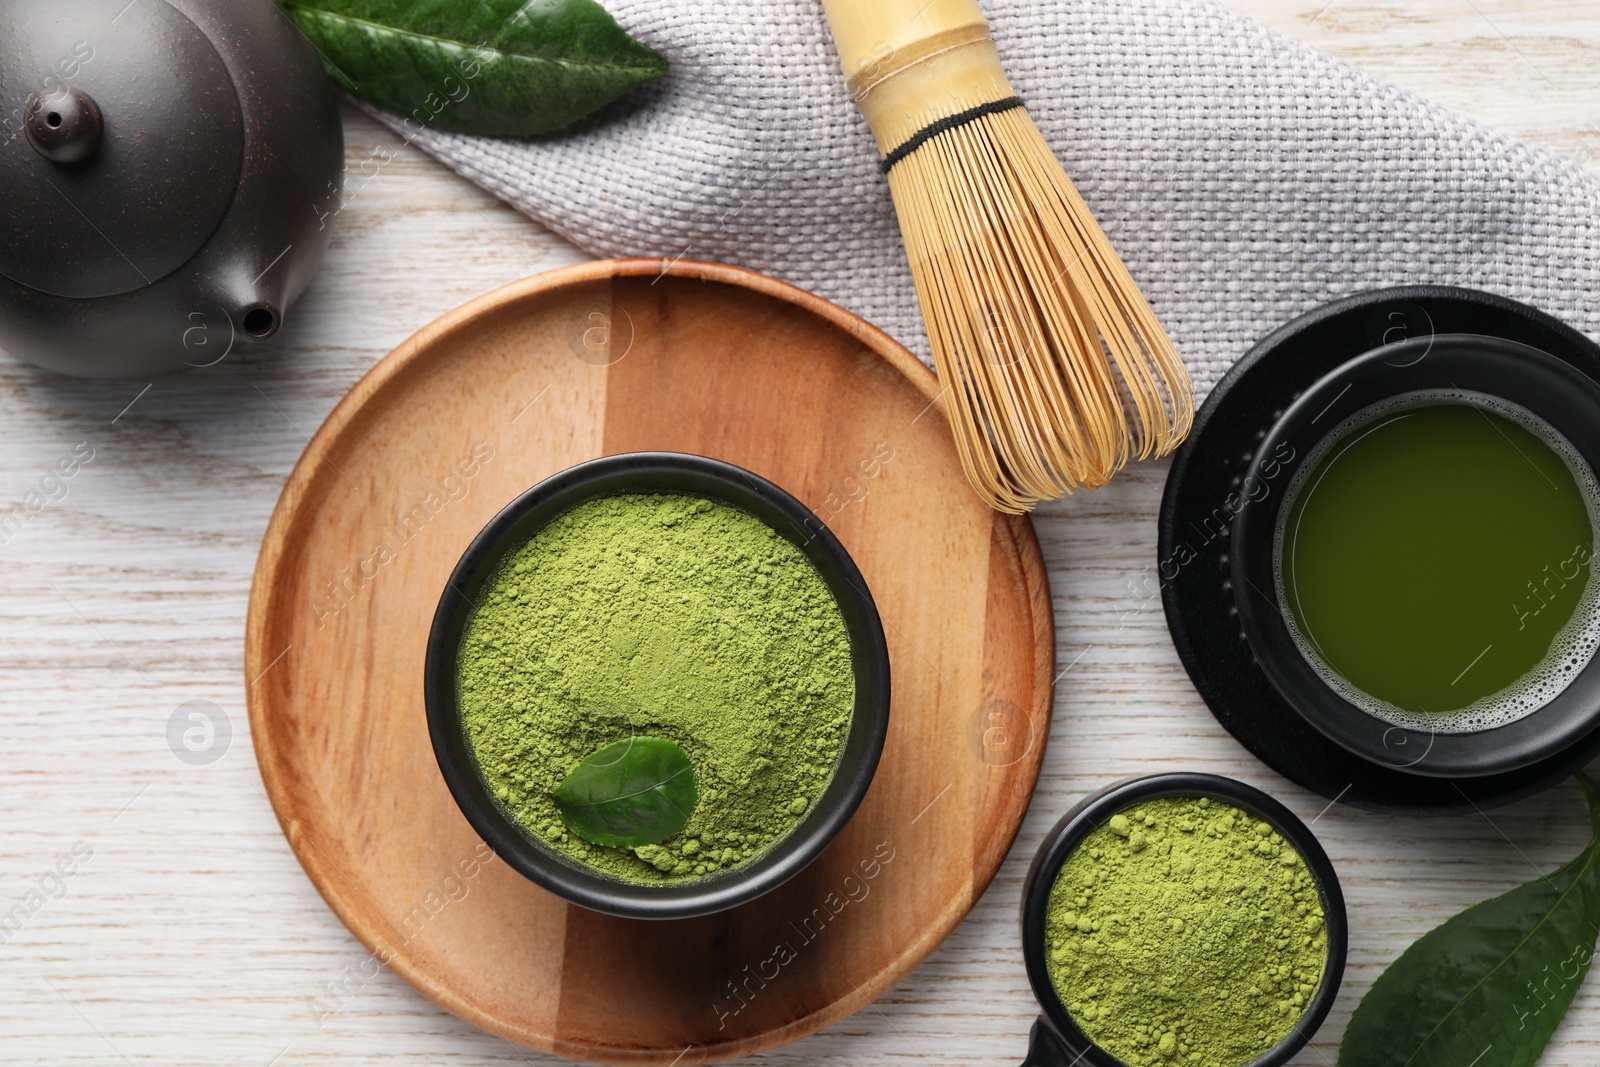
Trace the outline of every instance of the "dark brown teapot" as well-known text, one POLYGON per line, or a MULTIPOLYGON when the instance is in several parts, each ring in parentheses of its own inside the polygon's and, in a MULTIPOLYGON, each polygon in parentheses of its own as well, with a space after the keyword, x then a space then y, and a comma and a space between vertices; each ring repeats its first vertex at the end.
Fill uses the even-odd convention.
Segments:
POLYGON ((344 152, 336 94, 310 44, 270 0, 0 0, 0 349, 45 368, 84 377, 144 377, 217 362, 238 344, 270 338, 321 262, 329 235, 327 203, 340 178, 344 152))

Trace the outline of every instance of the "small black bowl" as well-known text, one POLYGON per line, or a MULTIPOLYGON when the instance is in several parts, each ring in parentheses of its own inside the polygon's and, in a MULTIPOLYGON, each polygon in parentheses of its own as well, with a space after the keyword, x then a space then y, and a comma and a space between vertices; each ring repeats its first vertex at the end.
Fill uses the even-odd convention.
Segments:
POLYGON ((1272 825, 1302 856, 1318 887, 1324 912, 1328 956, 1322 980, 1294 1027, 1276 1046, 1242 1067, 1282 1067, 1299 1052, 1323 1023, 1338 993, 1346 961, 1348 930, 1344 900, 1335 869, 1311 830, 1282 804, 1260 790, 1236 780, 1211 774, 1184 772, 1142 776, 1119 781, 1085 798, 1060 819, 1047 836, 1032 862, 1025 881, 1021 918, 1024 963, 1032 990, 1043 1011, 1030 1034, 1029 1054, 1022 1067, 1125 1067, 1125 1063, 1096 1044, 1080 1028, 1060 1000, 1049 975, 1046 958, 1046 919, 1050 894, 1061 867, 1085 837, 1116 814, 1139 802, 1160 797, 1207 797, 1229 803, 1272 825))
MULTIPOLYGON (((1329 739, 1366 760, 1412 774, 1450 778, 1493 775, 1528 767, 1564 750, 1600 726, 1600 658, 1592 658, 1553 700, 1521 719, 1477 732, 1449 733, 1396 726, 1354 706, 1323 680, 1297 647, 1278 604, 1273 558, 1278 517, 1291 495, 1258 481, 1264 491, 1256 500, 1246 485, 1245 502, 1233 516, 1231 558, 1233 594, 1241 625, 1261 668, 1293 709, 1329 739)), ((1544 421, 1571 444, 1592 471, 1600 471, 1600 385, 1567 363, 1539 349, 1504 338, 1457 334, 1420 337, 1382 347, 1348 361, 1310 386, 1271 427, 1256 452, 1255 471, 1276 458, 1280 465, 1295 465, 1346 418, 1378 402, 1423 390, 1459 390, 1511 401, 1544 421)))
POLYGON ((737 466, 701 456, 675 453, 631 453, 587 461, 546 479, 514 500, 490 521, 467 548, 442 593, 428 641, 424 685, 430 735, 439 767, 464 816, 497 854, 525 877, 571 902, 596 911, 629 918, 680 919, 720 912, 759 897, 796 875, 825 849, 854 813, 872 781, 887 733, 890 696, 889 660, 880 617, 861 574, 839 541, 809 509, 777 485, 737 466), (763 856, 742 867, 690 883, 655 886, 627 883, 606 876, 549 848, 522 827, 492 794, 467 737, 458 702, 458 650, 476 598, 502 558, 556 517, 589 499, 627 493, 686 493, 722 501, 756 516, 801 550, 827 584, 839 605, 851 643, 855 685, 854 716, 834 778, 797 827, 763 856))

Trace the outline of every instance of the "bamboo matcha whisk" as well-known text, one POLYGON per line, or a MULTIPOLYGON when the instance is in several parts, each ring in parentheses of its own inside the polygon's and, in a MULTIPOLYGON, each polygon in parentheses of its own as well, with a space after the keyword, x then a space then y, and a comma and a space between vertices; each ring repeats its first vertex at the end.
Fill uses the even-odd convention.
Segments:
POLYGON ((1102 486, 1125 462, 1171 451, 1187 433, 1192 421, 1192 389, 1186 371, 1148 304, 1008 83, 976 0, 823 0, 851 91, 876 138, 892 193, 959 455, 974 487, 996 509, 1017 514, 1075 489, 1102 486))

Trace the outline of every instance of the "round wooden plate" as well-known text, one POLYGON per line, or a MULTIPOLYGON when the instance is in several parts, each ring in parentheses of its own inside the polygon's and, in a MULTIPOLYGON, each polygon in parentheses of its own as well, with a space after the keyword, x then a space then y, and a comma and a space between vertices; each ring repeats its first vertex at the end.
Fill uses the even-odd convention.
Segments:
POLYGON ((252 588, 245 657, 253 741, 265 784, 289 843, 330 907, 379 960, 444 1008, 505 1038, 568 1057, 618 1063, 695 1063, 767 1049, 836 1022, 888 989, 951 932, 989 882, 1015 836, 1036 780, 1050 715, 1055 640, 1047 580, 1030 522, 992 512, 968 488, 940 411, 936 378, 891 338, 848 312, 782 282, 723 265, 633 260, 584 264, 512 284, 442 317, 377 364, 334 409, 291 474, 266 534, 252 588), (634 450, 696 451, 747 467, 792 491, 837 533, 864 573, 886 627, 894 682, 890 734, 872 789, 846 830, 808 870, 769 895, 728 913, 682 922, 625 921, 570 906, 518 876, 486 849, 453 803, 430 750, 421 689, 426 635, 443 583, 472 536, 507 502, 538 481, 584 459, 634 450))

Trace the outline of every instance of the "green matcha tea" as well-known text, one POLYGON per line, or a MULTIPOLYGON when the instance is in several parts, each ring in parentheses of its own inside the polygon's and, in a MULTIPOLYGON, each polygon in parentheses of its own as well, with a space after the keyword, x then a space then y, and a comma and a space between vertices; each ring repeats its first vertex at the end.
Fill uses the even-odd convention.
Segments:
POLYGON ((1238 1067, 1266 1053, 1290 1033, 1321 983, 1327 964, 1327 935, 1320 891, 1303 857, 1269 824, 1230 804, 1202 797, 1172 797, 1147 800, 1121 811, 1087 835, 1063 864, 1050 891, 1046 916, 1046 966, 1059 1000, 1087 1036, 1124 1063, 1137 1067, 1238 1067))
POLYGON ((851 726, 855 696, 850 640, 838 604, 820 575, 799 549, 760 520, 737 508, 693 495, 615 495, 586 502, 561 515, 506 558, 483 590, 463 638, 459 661, 459 698, 468 735, 489 785, 514 818, 547 845, 616 879, 637 883, 682 882, 736 869, 761 856, 791 831, 829 785, 851 726), (666 840, 629 849, 593 844, 568 831, 552 792, 584 758, 613 742, 646 735, 675 742, 690 756, 699 787, 699 800, 682 829, 666 840))
POLYGON ((1594 542, 1595 481, 1580 456, 1555 431, 1521 408, 1481 394, 1426 392, 1395 398, 1354 415, 1309 455, 1280 515, 1274 554, 1279 599, 1300 650, 1325 681, 1358 707, 1398 725, 1461 733, 1501 725, 1534 711, 1559 693, 1588 660, 1596 645, 1595 591, 1589 564, 1594 542))

